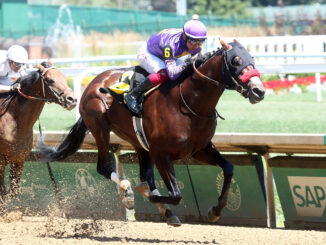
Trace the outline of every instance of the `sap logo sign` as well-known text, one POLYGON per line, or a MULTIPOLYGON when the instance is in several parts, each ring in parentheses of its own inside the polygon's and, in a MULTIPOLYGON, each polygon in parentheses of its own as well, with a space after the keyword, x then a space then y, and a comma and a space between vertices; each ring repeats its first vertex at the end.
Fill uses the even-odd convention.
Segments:
POLYGON ((307 216, 322 217, 323 215, 326 204, 326 177, 308 177, 288 176, 288 179, 291 190, 292 195, 298 216, 307 216))

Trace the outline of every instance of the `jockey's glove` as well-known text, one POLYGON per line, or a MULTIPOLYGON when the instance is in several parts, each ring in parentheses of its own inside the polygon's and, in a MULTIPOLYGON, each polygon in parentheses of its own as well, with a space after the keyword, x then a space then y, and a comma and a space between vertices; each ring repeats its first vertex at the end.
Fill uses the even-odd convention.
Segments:
POLYGON ((17 90, 20 86, 20 84, 18 83, 14 83, 14 84, 10 86, 10 91, 13 92, 17 90))
POLYGON ((194 61, 192 57, 187 57, 184 61, 184 66, 186 66, 190 64, 193 64, 193 60, 194 61))

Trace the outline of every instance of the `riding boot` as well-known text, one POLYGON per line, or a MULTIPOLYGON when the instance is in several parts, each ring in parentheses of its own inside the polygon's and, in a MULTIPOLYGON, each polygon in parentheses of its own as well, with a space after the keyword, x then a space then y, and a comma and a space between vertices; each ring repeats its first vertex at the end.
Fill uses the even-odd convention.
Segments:
POLYGON ((144 97, 144 93, 148 90, 154 86, 150 80, 148 76, 130 92, 124 96, 124 99, 126 104, 130 110, 138 116, 141 116, 142 108, 142 104, 144 97))

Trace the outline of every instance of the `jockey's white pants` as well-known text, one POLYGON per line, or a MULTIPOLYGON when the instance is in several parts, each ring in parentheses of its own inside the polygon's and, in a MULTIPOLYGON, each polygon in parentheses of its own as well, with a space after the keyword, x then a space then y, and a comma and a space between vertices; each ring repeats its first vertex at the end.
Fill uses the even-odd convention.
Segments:
POLYGON ((150 53, 147 48, 147 43, 145 43, 139 48, 137 58, 140 66, 150 73, 156 73, 161 70, 166 68, 164 61, 162 60, 158 57, 150 53))

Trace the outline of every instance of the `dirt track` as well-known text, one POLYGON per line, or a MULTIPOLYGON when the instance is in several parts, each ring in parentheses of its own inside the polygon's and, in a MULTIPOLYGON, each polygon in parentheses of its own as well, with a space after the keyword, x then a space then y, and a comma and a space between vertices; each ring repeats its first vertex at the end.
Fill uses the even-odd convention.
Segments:
POLYGON ((0 245, 23 244, 76 244, 80 245, 107 244, 210 244, 248 244, 252 245, 257 244, 284 244, 288 245, 292 244, 317 245, 326 244, 326 232, 310 231, 302 231, 275 229, 232 227, 213 225, 194 225, 184 224, 177 228, 168 226, 164 223, 140 222, 129 222, 98 220, 80 220, 74 219, 70 220, 53 217, 29 217, 23 216, 18 212, 13 212, 0 217, 0 245))

